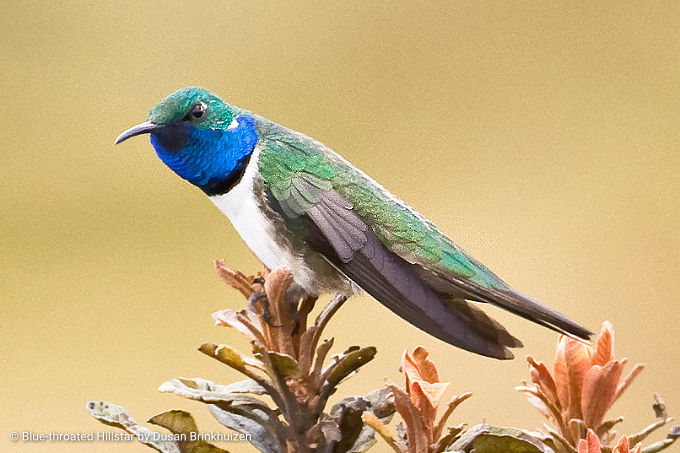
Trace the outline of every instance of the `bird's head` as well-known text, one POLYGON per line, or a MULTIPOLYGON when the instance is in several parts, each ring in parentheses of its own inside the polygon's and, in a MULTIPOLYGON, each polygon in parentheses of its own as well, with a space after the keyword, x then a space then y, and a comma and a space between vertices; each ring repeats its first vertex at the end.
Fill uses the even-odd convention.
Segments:
POLYGON ((149 111, 147 121, 125 131, 117 137, 115 144, 120 143, 134 136, 142 134, 155 134, 162 133, 169 129, 210 129, 227 128, 239 110, 228 104, 212 93, 205 89, 196 87, 187 87, 176 91, 162 100, 149 111))
POLYGON ((257 140, 254 120, 251 115, 225 102, 207 90, 195 87, 187 87, 172 93, 152 108, 146 121, 128 129, 118 136, 115 142, 117 144, 137 135, 150 134, 151 142, 160 158, 177 174, 208 193, 214 193, 217 188, 223 188, 224 181, 233 176, 233 172, 240 170, 251 153, 257 140))

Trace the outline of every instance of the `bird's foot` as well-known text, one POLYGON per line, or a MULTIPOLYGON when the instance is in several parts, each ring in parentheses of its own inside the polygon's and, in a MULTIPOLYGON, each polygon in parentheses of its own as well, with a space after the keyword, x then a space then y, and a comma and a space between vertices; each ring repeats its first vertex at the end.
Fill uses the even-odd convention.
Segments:
POLYGON ((257 303, 261 301, 262 305, 262 316, 266 323, 270 325, 271 315, 269 302, 265 292, 253 292, 248 300, 248 309, 259 314, 259 310, 257 308, 257 303))
POLYGON ((282 327, 279 325, 275 325, 271 323, 272 318, 269 301, 265 292, 255 292, 248 298, 248 309, 249 309, 259 314, 259 312, 256 305, 260 300, 262 304, 262 311, 261 315, 263 320, 271 327, 282 327))

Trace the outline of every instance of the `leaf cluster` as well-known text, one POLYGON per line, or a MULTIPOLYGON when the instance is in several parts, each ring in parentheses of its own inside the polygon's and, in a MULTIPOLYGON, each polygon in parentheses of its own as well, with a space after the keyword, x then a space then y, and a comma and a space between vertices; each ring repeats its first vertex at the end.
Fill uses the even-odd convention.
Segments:
MULTIPOLYGON (((309 322, 317 298, 302 294, 294 284, 292 274, 286 269, 264 270, 256 276, 247 276, 216 261, 217 274, 249 301, 243 310, 225 309, 212 314, 216 324, 234 329, 249 340, 251 352, 246 354, 226 344, 204 343, 198 348, 200 352, 242 374, 245 379, 226 385, 201 378, 176 378, 162 384, 158 390, 203 403, 218 422, 264 453, 363 453, 376 443, 376 432, 395 453, 495 453, 656 453, 670 446, 680 435, 680 427, 673 428, 665 439, 643 447, 641 442, 651 433, 670 421, 665 405, 657 394, 654 406, 657 421, 635 435, 623 436, 615 443, 613 428, 623 417, 605 420, 606 413, 644 367, 638 363, 622 380, 622 371, 627 359, 614 359, 614 328, 606 321, 595 347, 568 337, 560 337, 553 369, 528 357, 531 381, 517 388, 548 419, 543 431, 530 431, 482 424, 468 428, 464 423, 449 427, 449 421, 456 407, 472 395, 468 392, 454 396, 444 405, 443 398, 450 383, 441 381, 437 368, 423 347, 403 351, 401 363, 404 386, 387 381, 385 386, 362 396, 346 396, 329 408, 329 399, 343 382, 355 374, 376 356, 376 347, 350 346, 340 353, 330 355, 335 339, 323 337, 324 329, 346 300, 345 296, 337 295, 309 322), (389 426, 396 412, 401 420, 393 431, 389 426)), ((153 416, 147 422, 169 432, 161 432, 141 426, 123 407, 103 401, 90 401, 87 410, 102 423, 125 430, 145 445, 163 453, 218 453, 228 451, 209 442, 212 438, 201 433, 191 414, 182 410, 169 410, 153 416)))

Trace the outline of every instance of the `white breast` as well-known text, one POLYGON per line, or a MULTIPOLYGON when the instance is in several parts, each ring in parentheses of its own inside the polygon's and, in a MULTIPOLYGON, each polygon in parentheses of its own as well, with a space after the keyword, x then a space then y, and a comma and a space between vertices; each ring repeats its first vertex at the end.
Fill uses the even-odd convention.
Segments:
POLYGON ((257 145, 240 181, 227 193, 210 197, 211 201, 225 214, 246 244, 263 264, 272 270, 283 265, 293 272, 296 282, 304 288, 310 289, 315 287, 313 275, 301 256, 294 255, 287 247, 283 247, 274 237, 271 222, 264 214, 253 189, 255 179, 258 175, 258 165, 260 149, 257 145))

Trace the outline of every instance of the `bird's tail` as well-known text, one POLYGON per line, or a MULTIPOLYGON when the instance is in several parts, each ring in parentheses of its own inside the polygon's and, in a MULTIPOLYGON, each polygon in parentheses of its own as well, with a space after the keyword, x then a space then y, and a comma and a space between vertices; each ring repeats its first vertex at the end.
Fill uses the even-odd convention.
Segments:
POLYGON ((586 328, 573 321, 566 316, 546 306, 523 294, 511 289, 509 292, 498 292, 501 294, 494 294, 490 302, 503 308, 524 318, 532 321, 565 335, 579 338, 588 341, 593 333, 586 328))
POLYGON ((588 341, 592 332, 560 313, 518 292, 506 285, 501 288, 492 288, 480 285, 467 278, 453 274, 443 274, 417 266, 415 268, 420 277, 439 293, 447 295, 451 300, 468 300, 486 303, 490 303, 564 335, 588 341))
POLYGON ((502 289, 484 287, 465 278, 448 275, 434 274, 435 286, 439 286, 438 290, 465 299, 493 304, 524 318, 562 334, 589 341, 592 332, 560 313, 507 286, 502 289))

